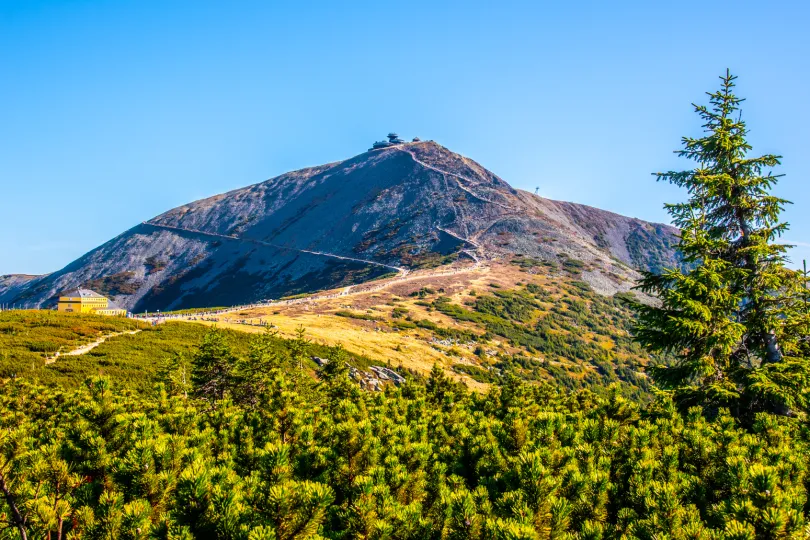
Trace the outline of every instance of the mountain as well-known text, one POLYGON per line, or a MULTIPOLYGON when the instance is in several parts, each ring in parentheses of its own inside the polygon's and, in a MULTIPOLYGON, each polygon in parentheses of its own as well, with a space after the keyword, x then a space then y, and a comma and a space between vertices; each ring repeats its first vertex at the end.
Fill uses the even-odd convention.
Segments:
POLYGON ((4 304, 7 299, 15 299, 26 287, 30 282, 41 276, 22 274, 0 275, 0 304, 4 304))
POLYGON ((239 304, 356 283, 393 272, 440 265, 459 259, 481 260, 518 256, 578 268, 582 279, 603 295, 629 289, 639 270, 654 270, 678 264, 676 229, 577 204, 550 200, 515 188, 480 165, 431 141, 397 144, 369 151, 344 161, 294 171, 254 185, 181 206, 138 225, 88 253, 57 272, 43 276, 5 276, 0 279, 0 302, 42 306, 53 302, 60 291, 76 287, 89 287, 113 297, 119 304, 135 311, 239 304))

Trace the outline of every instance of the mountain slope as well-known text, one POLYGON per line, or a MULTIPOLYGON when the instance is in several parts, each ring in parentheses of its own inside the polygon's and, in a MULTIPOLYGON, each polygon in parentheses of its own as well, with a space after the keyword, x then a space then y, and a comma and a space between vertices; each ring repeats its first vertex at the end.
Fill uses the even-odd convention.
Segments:
POLYGON ((244 303, 358 282, 392 272, 447 263, 459 257, 478 260, 515 255, 576 266, 596 291, 606 294, 627 289, 639 269, 655 269, 678 264, 673 248, 677 231, 665 225, 652 224, 582 205, 548 200, 514 188, 482 166, 433 142, 403 144, 364 153, 344 161, 287 173, 271 180, 181 206, 134 227, 57 272, 0 290, 0 301, 44 305, 68 287, 89 286, 112 296, 121 304, 136 311, 244 303))
POLYGON ((21 274, 0 275, 0 303, 5 304, 7 299, 14 299, 17 297, 26 289, 30 282, 40 277, 40 276, 21 274))

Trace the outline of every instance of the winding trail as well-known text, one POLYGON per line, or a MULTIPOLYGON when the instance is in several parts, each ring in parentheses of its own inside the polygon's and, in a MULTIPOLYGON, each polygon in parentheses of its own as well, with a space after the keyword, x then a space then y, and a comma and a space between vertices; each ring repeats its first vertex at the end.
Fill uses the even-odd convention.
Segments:
POLYGON ((426 168, 455 179, 458 187, 479 201, 493 204, 512 211, 515 209, 509 205, 488 199, 477 194, 462 184, 460 180, 463 180, 471 184, 476 184, 477 182, 465 176, 440 169, 421 160, 410 150, 396 145, 393 149, 407 153, 417 163, 426 168))
POLYGON ((466 243, 470 244, 477 249, 482 248, 479 243, 471 239, 462 237, 459 235, 449 230, 443 228, 437 225, 433 226, 438 230, 455 238, 466 243))
POLYGON ((250 242, 256 244, 283 250, 293 251, 354 262, 381 267, 398 272, 402 276, 407 275, 410 271, 406 268, 400 267, 379 262, 338 255, 326 252, 303 249, 280 245, 256 239, 240 237, 208 232, 200 230, 167 225, 158 224, 148 221, 146 221, 141 224, 163 229, 191 233, 233 241, 250 242))
MULTIPOLYGON (((452 177, 456 182, 459 188, 479 201, 499 206, 511 211, 515 210, 512 206, 482 197, 465 186, 460 182, 463 180, 471 184, 479 183, 465 176, 441 169, 440 169, 421 160, 409 149, 401 146, 395 146, 393 149, 406 153, 410 156, 413 161, 426 168, 442 174, 446 181, 447 177, 452 177)), ((473 246, 473 249, 464 249, 460 251, 468 256, 474 261, 476 266, 480 264, 479 254, 482 246, 476 241, 470 238, 469 231, 465 225, 466 237, 460 235, 435 224, 435 228, 457 239, 473 246)), ((459 209, 455 209, 457 215, 459 209)))
POLYGON ((45 364, 52 364, 61 356, 77 356, 82 355, 102 344, 108 339, 122 335, 134 335, 142 331, 138 328, 137 330, 117 332, 105 335, 98 338, 94 341, 83 345, 64 353, 58 351, 51 357, 45 359, 45 364))
MULTIPOLYGON (((338 255, 331 253, 290 247, 256 239, 232 236, 195 229, 159 224, 146 220, 142 225, 168 230, 196 234, 233 241, 249 242, 278 249, 293 251, 382 267, 397 272, 397 277, 384 280, 380 283, 370 286, 364 284, 352 285, 343 288, 338 292, 327 294, 317 293, 304 297, 285 300, 272 300, 233 307, 210 313, 210 315, 223 314, 258 307, 284 306, 305 303, 363 293, 377 291, 402 282, 446 275, 450 275, 478 270, 482 264, 481 253, 482 246, 476 241, 434 224, 436 229, 472 247, 460 250, 475 262, 471 267, 413 275, 409 276, 409 269, 374 261, 338 255)), ((512 206, 482 197, 462 184, 462 180, 471 184, 479 183, 464 176, 440 169, 421 160, 409 149, 396 145, 393 150, 407 153, 413 161, 424 167, 442 175, 446 182, 448 178, 453 178, 460 189, 479 201, 495 205, 513 211, 512 206)), ((138 317, 159 322, 166 319, 183 320, 195 315, 171 316, 173 315, 157 317, 138 317)))
MULTIPOLYGON (((409 274, 409 269, 375 261, 339 255, 332 253, 291 247, 256 239, 233 236, 188 228, 155 223, 151 221, 143 221, 143 225, 162 229, 196 234, 233 241, 249 242, 260 245, 319 256, 381 267, 397 272, 399 277, 403 277, 409 274)), ((479 201, 496 205, 513 211, 511 206, 480 196, 462 184, 461 179, 473 185, 477 183, 469 178, 461 175, 440 169, 421 160, 410 150, 401 146, 396 146, 391 148, 409 155, 413 161, 426 168, 441 174, 445 179, 451 176, 456 182, 458 187, 479 201)), ((480 260, 474 251, 482 248, 476 241, 461 236, 439 226, 434 226, 439 230, 457 239, 473 246, 474 250, 466 249, 461 251, 469 256, 478 264, 480 260)), ((342 293, 348 294, 350 287, 342 293)))
POLYGON ((474 264, 470 266, 402 275, 385 279, 373 285, 368 282, 345 287, 336 292, 326 293, 316 293, 303 297, 284 300, 272 300, 250 304, 241 305, 215 311, 178 315, 143 316, 135 315, 136 319, 154 321, 158 323, 173 320, 181 321, 196 320, 206 317, 211 317, 254 308, 266 308, 313 303, 319 301, 332 299, 359 294, 367 294, 406 282, 479 271, 483 263, 472 251, 467 254, 474 260, 474 264))
POLYGON ((473 249, 463 249, 459 252, 465 254, 471 258, 475 262, 476 266, 481 263, 477 251, 483 247, 479 243, 471 239, 465 238, 451 231, 436 225, 435 227, 436 229, 457 239, 473 246, 473 249))

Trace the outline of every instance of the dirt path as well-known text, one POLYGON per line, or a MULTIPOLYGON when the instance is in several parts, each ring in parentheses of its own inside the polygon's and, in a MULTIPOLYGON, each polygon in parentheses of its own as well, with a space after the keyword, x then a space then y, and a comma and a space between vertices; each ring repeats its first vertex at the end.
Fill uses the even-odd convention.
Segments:
POLYGON ((511 210, 515 210, 509 205, 491 200, 481 196, 471 190, 462 184, 459 180, 463 180, 473 185, 479 183, 464 176, 437 168, 419 159, 413 152, 408 149, 400 147, 394 147, 395 149, 409 154, 414 161, 424 167, 444 175, 455 179, 459 188, 480 201, 496 205, 511 210))
POLYGON ((424 273, 413 273, 385 279, 373 285, 368 282, 361 284, 349 286, 325 294, 319 293, 299 298, 257 303, 237 306, 213 312, 206 312, 183 315, 165 315, 157 317, 137 317, 141 320, 153 321, 157 323, 172 321, 197 321, 204 317, 212 317, 249 309, 260 308, 266 308, 304 304, 361 294, 366 294, 382 290, 391 286, 407 282, 480 271, 484 263, 472 252, 464 251, 475 261, 472 266, 434 271, 428 271, 424 273))
POLYGON ((435 224, 436 229, 457 239, 464 242, 472 245, 476 250, 482 247, 475 241, 471 239, 462 237, 459 235, 451 231, 441 227, 435 224))
MULTIPOLYGON (((478 270, 481 265, 481 260, 474 251, 481 247, 477 242, 437 226, 437 229, 459 240, 471 245, 474 249, 465 249, 461 251, 473 259, 474 263, 472 267, 426 273, 413 275, 409 269, 377 262, 331 254, 322 252, 286 247, 259 240, 238 237, 167 225, 162 225, 144 221, 143 224, 157 228, 197 234, 234 241, 245 241, 277 248, 330 257, 383 267, 399 272, 396 277, 390 278, 370 287, 359 284, 345 287, 339 291, 327 294, 317 293, 306 297, 287 300, 282 300, 237 306, 213 313, 211 315, 224 314, 257 307, 265 307, 284 306, 331 299, 338 297, 377 291, 397 283, 445 275, 450 275, 478 270)), ((158 323, 167 320, 186 320, 196 315, 185 316, 166 316, 158 318, 150 317, 144 318, 148 320, 156 319, 158 323)), ((451 175, 442 171, 436 170, 444 174, 451 175)))
POLYGON ((78 356, 86 353, 100 345, 110 338, 122 335, 132 335, 141 332, 139 328, 138 330, 126 331, 109 334, 100 337, 91 343, 85 344, 70 351, 62 353, 63 352, 56 352, 54 356, 46 358, 45 363, 48 364, 54 363, 59 356, 78 356))
MULTIPOLYGON (((471 246, 459 252, 471 257, 474 263, 471 267, 440 271, 412 274, 409 269, 379 262, 338 255, 330 253, 289 247, 255 239, 231 236, 175 226, 158 224, 147 221, 142 224, 158 228, 201 235, 235 241, 249 242, 270 247, 328 257, 383 267, 398 273, 396 277, 385 279, 375 285, 358 284, 345 287, 339 291, 325 294, 319 293, 300 298, 265 302, 236 306, 223 310, 206 314, 207 315, 219 315, 257 307, 264 307, 286 306, 332 299, 338 297, 374 292, 405 281, 418 280, 479 270, 482 264, 482 246, 474 240, 436 225, 435 228, 471 246)), ((446 178, 451 177, 455 179, 461 189, 480 200, 508 208, 512 208, 507 205, 483 198, 463 186, 460 179, 475 184, 475 182, 463 176, 439 169, 420 160, 409 150, 402 148, 395 148, 410 155, 413 160, 425 167, 441 174, 446 178)), ((167 320, 187 320, 201 315, 193 315, 150 317, 144 319, 159 322, 167 320)))
POLYGON ((302 249, 270 243, 262 240, 232 236, 192 229, 174 226, 158 224, 146 221, 141 224, 158 228, 191 233, 234 241, 248 242, 284 250, 293 251, 319 256, 327 257, 381 267, 398 272, 402 276, 407 275, 410 271, 406 268, 400 267, 379 262, 338 255, 326 252, 302 249))

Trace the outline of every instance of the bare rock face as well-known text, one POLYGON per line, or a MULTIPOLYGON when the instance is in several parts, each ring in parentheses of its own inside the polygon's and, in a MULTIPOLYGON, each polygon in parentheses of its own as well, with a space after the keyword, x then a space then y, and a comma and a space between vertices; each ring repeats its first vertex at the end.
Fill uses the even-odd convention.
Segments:
POLYGON ((51 275, 35 277, 0 277, 0 301, 40 306, 53 302, 59 291, 85 285, 113 297, 119 304, 135 311, 208 306, 227 306, 356 283, 402 269, 439 265, 458 257, 477 259, 522 256, 573 266, 598 291, 608 295, 628 288, 641 270, 656 270, 680 264, 675 249, 677 230, 665 225, 653 224, 581 205, 545 199, 513 188, 480 165, 433 142, 399 143, 340 162, 291 172, 254 185, 181 206, 134 227, 51 275))
MULTIPOLYGON (((28 284, 39 276, 20 274, 0 275, 0 299, 6 298, 10 299, 14 299, 25 290, 28 284)), ((5 304, 5 300, 0 300, 0 304, 5 304)))

